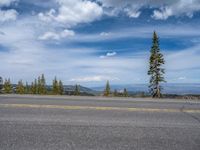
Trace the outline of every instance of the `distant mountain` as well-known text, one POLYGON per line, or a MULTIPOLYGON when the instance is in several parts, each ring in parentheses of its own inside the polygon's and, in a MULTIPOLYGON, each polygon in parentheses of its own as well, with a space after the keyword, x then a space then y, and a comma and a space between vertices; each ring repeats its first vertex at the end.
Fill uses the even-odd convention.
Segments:
MULTIPOLYGON (((84 92, 92 94, 94 94, 98 92, 94 90, 80 85, 80 92, 84 92)), ((73 85, 64 85, 64 90, 67 91, 74 91, 75 90, 75 86, 73 85)))
POLYGON ((200 84, 165 84, 163 85, 164 89, 164 93, 169 94, 178 94, 182 95, 191 94, 200 94, 200 84))
MULTIPOLYGON (((94 90, 80 85, 80 92, 93 93, 97 92, 94 90)), ((75 85, 64 85, 64 91, 75 91, 75 85)), ((49 90, 52 89, 52 85, 47 85, 47 87, 49 90)))
MULTIPOLYGON (((187 84, 178 83, 180 84, 170 83, 166 83, 162 85, 163 87, 163 93, 166 94, 176 94, 180 95, 193 94, 200 94, 200 84, 187 84)), ((111 85, 111 89, 114 90, 114 89, 119 90, 121 90, 125 88, 130 92, 148 92, 148 84, 131 84, 133 85, 128 84, 126 85, 111 85)), ((90 88, 96 91, 103 91, 104 89, 105 88, 101 86, 99 87, 94 87, 90 88)))

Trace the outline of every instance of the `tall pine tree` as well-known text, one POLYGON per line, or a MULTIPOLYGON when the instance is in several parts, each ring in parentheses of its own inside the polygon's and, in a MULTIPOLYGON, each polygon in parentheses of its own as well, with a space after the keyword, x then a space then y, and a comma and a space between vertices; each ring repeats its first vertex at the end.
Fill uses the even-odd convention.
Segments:
POLYGON ((23 83, 22 80, 20 80, 17 85, 16 88, 16 93, 19 94, 25 94, 25 88, 23 83))
POLYGON ((25 90, 25 94, 30 94, 30 88, 28 84, 28 82, 26 82, 25 90))
POLYGON ((57 78, 55 77, 53 81, 52 87, 53 89, 52 90, 52 94, 56 95, 59 94, 59 84, 57 78))
POLYGON ((165 82, 164 77, 165 71, 163 67, 162 66, 165 62, 163 56, 164 55, 160 52, 159 43, 159 39, 155 31, 153 34, 153 40, 151 50, 151 55, 149 61, 149 69, 148 74, 150 77, 150 83, 149 87, 152 97, 156 98, 160 98, 162 96, 161 92, 162 88, 160 84, 160 83, 165 82))
POLYGON ((31 94, 35 94, 34 86, 34 82, 32 82, 30 88, 30 92, 31 94))
POLYGON ((4 93, 8 94, 11 93, 12 93, 12 85, 10 79, 5 79, 4 86, 3 84, 4 93))
POLYGON ((37 81, 38 85, 37 83, 38 94, 41 94, 42 87, 41 82, 41 77, 39 76, 37 81))
POLYGON ((40 80, 41 85, 41 89, 40 93, 43 94, 43 95, 47 93, 46 84, 46 82, 44 74, 42 74, 41 77, 41 82, 40 80))
POLYGON ((109 81, 107 81, 106 86, 104 92, 104 96, 109 96, 111 92, 110 90, 110 86, 109 81))
POLYGON ((59 94, 62 95, 63 95, 64 91, 64 89, 63 84, 61 80, 59 80, 59 94))
POLYGON ((33 89, 33 94, 38 94, 38 84, 37 79, 35 79, 33 89))

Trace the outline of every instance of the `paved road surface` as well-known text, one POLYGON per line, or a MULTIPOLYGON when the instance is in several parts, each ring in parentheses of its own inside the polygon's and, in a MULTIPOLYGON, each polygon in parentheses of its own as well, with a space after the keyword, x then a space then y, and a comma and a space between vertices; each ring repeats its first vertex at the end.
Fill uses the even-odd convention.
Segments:
POLYGON ((4 96, 0 96, 0 150, 136 150, 192 150, 200 150, 200 101, 167 100, 135 99, 126 99, 120 98, 114 99, 110 98, 82 97, 30 96, 25 96, 8 95, 4 96))

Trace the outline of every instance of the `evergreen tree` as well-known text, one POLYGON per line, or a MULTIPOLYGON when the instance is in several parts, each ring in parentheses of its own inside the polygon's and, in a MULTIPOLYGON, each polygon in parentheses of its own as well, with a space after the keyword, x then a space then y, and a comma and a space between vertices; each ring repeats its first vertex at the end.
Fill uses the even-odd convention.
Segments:
POLYGON ((37 82, 37 86, 38 94, 41 94, 42 87, 41 83, 41 79, 39 75, 37 82))
POLYGON ((75 87, 74 93, 76 96, 80 95, 80 86, 76 84, 75 87))
POLYGON ((124 88, 123 95, 124 97, 128 97, 128 92, 126 88, 124 88))
POLYGON ((12 93, 12 86, 10 80, 11 79, 5 79, 4 86, 3 84, 4 92, 7 94, 12 93))
POLYGON ((25 90, 25 94, 29 94, 30 92, 30 88, 28 84, 28 82, 26 82, 25 90))
POLYGON ((25 88, 23 84, 22 80, 20 80, 17 85, 16 88, 16 93, 19 94, 25 94, 25 88))
POLYGON ((110 86, 109 81, 107 81, 106 86, 104 92, 104 96, 109 96, 111 92, 110 90, 110 86))
POLYGON ((38 94, 38 86, 37 79, 35 79, 33 87, 33 94, 38 94))
POLYGON ((41 94, 46 94, 47 90, 46 89, 46 81, 44 75, 45 74, 42 74, 41 79, 41 94))
POLYGON ((59 80, 59 94, 62 95, 63 95, 64 91, 64 89, 63 84, 61 80, 59 80))
POLYGON ((34 82, 32 82, 30 88, 30 92, 31 94, 35 94, 34 91, 34 82))
POLYGON ((159 43, 159 39, 155 31, 153 34, 153 40, 151 50, 151 54, 149 62, 149 68, 148 75, 150 75, 150 83, 149 87, 152 97, 156 98, 160 98, 161 96, 161 90, 162 88, 160 84, 161 82, 165 82, 164 77, 165 71, 163 67, 162 69, 162 64, 163 66, 165 62, 162 53, 160 52, 159 43))
POLYGON ((52 93, 56 95, 59 94, 59 86, 56 76, 53 81, 52 89, 53 87, 52 92, 52 93))
POLYGON ((0 95, 2 93, 3 85, 3 79, 4 78, 0 77, 0 95))

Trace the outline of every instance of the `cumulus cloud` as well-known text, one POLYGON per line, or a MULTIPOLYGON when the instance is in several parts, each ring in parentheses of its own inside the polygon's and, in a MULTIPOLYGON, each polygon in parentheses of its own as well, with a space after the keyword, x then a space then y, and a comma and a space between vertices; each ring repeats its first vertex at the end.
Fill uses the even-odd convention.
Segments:
POLYGON ((139 11, 140 7, 140 3, 135 1, 127 0, 122 1, 120 0, 99 0, 97 1, 101 3, 104 10, 104 14, 108 15, 109 16, 116 16, 120 14, 120 12, 122 12, 126 14, 131 18, 138 18, 140 16, 141 12, 139 11))
POLYGON ((38 16, 40 20, 47 22, 49 22, 53 20, 55 16, 53 15, 56 15, 56 10, 54 9, 50 9, 49 11, 44 14, 45 13, 39 13, 38 16))
POLYGON ((59 7, 57 11, 55 9, 51 9, 49 12, 45 13, 39 13, 39 18, 44 21, 55 21, 59 23, 62 23, 70 27, 74 26, 80 23, 88 23, 100 18, 102 16, 103 12, 102 8, 95 2, 90 1, 86 0, 72 0, 74 1, 68 0, 56 0, 56 1, 59 5, 59 7))
POLYGON ((105 54, 107 55, 101 55, 100 58, 103 58, 112 57, 118 54, 115 52, 109 52, 107 53, 105 54))
POLYGON ((0 0, 0 6, 9 6, 11 3, 19 1, 17 0, 0 0))
POLYGON ((161 0, 123 0, 98 0, 106 10, 106 13, 111 13, 115 12, 115 15, 119 14, 120 11, 125 13, 130 17, 136 18, 139 17, 143 8, 151 8, 155 9, 152 16, 155 19, 160 19, 164 20, 171 16, 178 16, 185 15, 189 17, 192 17, 195 12, 200 11, 200 1, 198 0, 169 0, 165 1, 161 0), (110 11, 107 10, 109 7, 110 11))
POLYGON ((172 10, 170 9, 172 8, 170 8, 166 7, 162 8, 158 11, 159 10, 154 10, 153 14, 154 13, 152 16, 153 18, 159 20, 157 19, 165 20, 170 16, 174 15, 173 14, 172 10))
POLYGON ((162 7, 158 10, 154 10, 153 15, 152 17, 156 19, 161 19, 166 20, 168 17, 173 16, 178 16, 185 15, 189 17, 192 17, 194 12, 195 12, 200 10, 200 1, 198 0, 190 0, 186 1, 182 0, 178 0, 173 3, 174 4, 163 6, 165 7, 162 7))
POLYGON ((138 18, 140 16, 141 12, 133 9, 127 8, 125 9, 124 10, 130 18, 138 18))
POLYGON ((0 22, 4 22, 9 21, 16 20, 16 19, 18 15, 17 11, 13 9, 3 10, 2 11, 1 7, 8 6, 10 6, 13 2, 17 2, 19 0, 0 0, 0 18, 0 22))
POLYGON ((16 20, 18 14, 16 10, 12 9, 8 10, 3 11, 5 10, 0 10, 0 22, 2 22, 16 20))
POLYGON ((59 39, 70 37, 75 35, 74 31, 66 29, 64 30, 63 31, 59 33, 51 32, 47 32, 40 36, 39 37, 38 39, 41 40, 61 40, 59 39))

